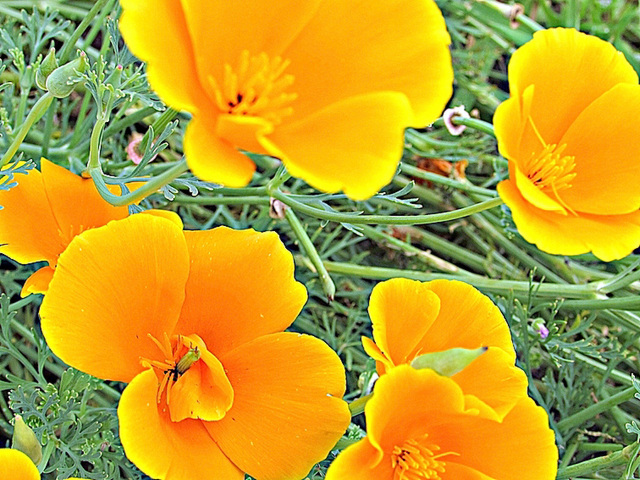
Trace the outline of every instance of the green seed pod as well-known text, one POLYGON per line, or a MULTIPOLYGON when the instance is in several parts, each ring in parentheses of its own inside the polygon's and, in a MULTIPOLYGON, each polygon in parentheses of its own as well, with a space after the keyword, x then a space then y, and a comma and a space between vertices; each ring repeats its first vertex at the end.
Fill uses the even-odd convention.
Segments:
POLYGON ((48 53, 42 61, 36 73, 35 81, 38 87, 46 91, 46 81, 49 75, 58 67, 58 63, 55 57, 55 50, 52 46, 48 53))
POLYGON ((79 57, 72 61, 55 69, 48 77, 46 81, 46 88, 54 97, 61 98, 67 97, 73 91, 78 80, 77 78, 78 74, 84 72, 87 65, 86 54, 82 51, 79 57))
POLYGON ((38 465, 42 459, 42 448, 34 432, 26 424, 20 415, 16 415, 14 423, 14 430, 12 440, 12 448, 20 451, 24 453, 32 460, 35 465, 38 465))
POLYGON ((487 351, 488 347, 481 347, 474 350, 459 348, 454 348, 446 351, 424 354, 417 357, 410 363, 412 367, 418 369, 429 368, 444 376, 452 376, 461 371, 482 354, 487 351))

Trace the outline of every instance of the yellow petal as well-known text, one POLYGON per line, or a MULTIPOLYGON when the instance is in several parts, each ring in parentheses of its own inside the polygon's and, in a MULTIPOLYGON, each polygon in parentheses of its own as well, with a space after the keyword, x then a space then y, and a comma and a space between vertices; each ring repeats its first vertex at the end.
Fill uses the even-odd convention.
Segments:
POLYGON ((575 255, 591 252, 603 261, 611 261, 625 257, 640 245, 640 212, 618 215, 561 215, 538 209, 525 200, 511 180, 505 180, 497 186, 498 193, 511 210, 512 216, 520 234, 528 241, 547 253, 565 255, 575 255))
POLYGON ((151 85, 166 103, 176 109, 180 109, 195 113, 206 108, 210 103, 198 79, 196 61, 191 38, 180 2, 172 0, 121 0, 123 13, 120 19, 120 30, 129 49, 142 60, 147 62, 147 76, 151 85))
POLYGON ((367 438, 365 438, 343 450, 331 464, 326 475, 326 480, 392 480, 394 475, 390 459, 386 458, 382 461, 382 456, 380 452, 371 445, 367 438))
POLYGON ((40 480, 40 475, 36 467, 26 454, 18 450, 7 448, 2 448, 0 451, 0 478, 8 480, 40 480))
POLYGON ((223 451, 233 462, 250 475, 261 480, 298 480, 306 475, 314 464, 323 460, 350 424, 350 415, 346 403, 341 400, 345 390, 344 368, 339 358, 326 344, 311 336, 289 333, 279 333, 260 337, 235 349, 221 358, 234 390, 235 398, 231 409, 221 421, 204 423, 223 451))
POLYGON ((157 216, 138 214, 83 233, 75 238, 60 257, 57 269, 41 308, 42 330, 52 351, 69 365, 100 378, 128 382, 143 369, 140 363, 140 357, 155 359, 159 356, 158 349, 147 334, 159 339, 172 332, 182 305, 189 264, 188 252, 182 231, 174 222, 157 216))
POLYGON ((157 378, 152 370, 146 370, 135 377, 123 392, 118 408, 118 415, 120 428, 119 435, 127 457, 141 470, 151 477, 168 480, 191 480, 195 479, 210 480, 220 479, 231 480, 244 480, 244 474, 227 458, 209 435, 200 420, 187 419, 180 422, 171 422, 165 404, 158 405, 156 398, 158 386, 157 378))
POLYGON ((216 123, 212 120, 206 120, 200 117, 194 117, 187 127, 184 138, 184 150, 188 165, 194 174, 205 181, 214 182, 230 187, 243 187, 249 183, 255 170, 255 164, 245 155, 241 153, 232 145, 222 140, 216 136, 216 123))
POLYGON ((635 120, 640 107, 640 85, 620 84, 599 97, 584 110, 573 123, 559 143, 568 145, 563 154, 575 156, 575 167, 573 171, 577 176, 571 181, 571 188, 561 191, 561 197, 573 209, 581 212, 602 215, 616 215, 634 212, 640 209, 640 189, 637 184, 640 173, 640 154, 636 140, 640 135, 640 122, 635 120))
POLYGON ((545 141, 550 144, 557 144, 572 123, 585 108, 601 95, 619 83, 638 84, 638 76, 622 54, 610 44, 594 36, 586 35, 573 29, 556 28, 536 32, 533 39, 514 53, 509 64, 509 82, 512 96, 521 95, 529 85, 535 85, 535 91, 531 114, 540 133, 545 141))
MULTIPOLYGON (((514 162, 510 162, 509 167, 511 179, 514 179, 518 189, 523 197, 531 204, 539 209, 550 211, 562 215, 567 215, 566 209, 554 199, 550 197, 539 188, 524 174, 514 164, 514 162)), ((564 191, 561 195, 564 196, 564 191)))
POLYGON ((300 177, 316 188, 326 192, 344 191, 347 196, 355 200, 363 200, 372 196, 392 180, 404 148, 404 129, 409 125, 411 118, 411 108, 405 95, 397 92, 379 92, 343 99, 294 123, 280 126, 263 144, 266 150, 280 158, 293 176, 300 177))
POLYGON ((197 333, 204 341, 211 352, 219 358, 226 352, 262 335, 283 331, 294 321, 307 299, 306 289, 293 278, 294 266, 292 255, 286 249, 275 232, 261 233, 251 230, 238 231, 226 227, 219 227, 212 230, 185 232, 191 264, 186 290, 186 296, 176 332, 183 334, 197 333))
POLYGON ((31 294, 43 294, 47 292, 49 284, 55 271, 52 267, 43 267, 31 275, 25 282, 21 291, 21 296, 24 297, 31 294))

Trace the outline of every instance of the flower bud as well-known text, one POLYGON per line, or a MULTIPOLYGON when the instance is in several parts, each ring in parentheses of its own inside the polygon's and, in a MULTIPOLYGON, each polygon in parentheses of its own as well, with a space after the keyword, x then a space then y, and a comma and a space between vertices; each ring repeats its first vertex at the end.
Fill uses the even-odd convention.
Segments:
POLYGON ((444 376, 452 376, 461 371, 474 361, 474 360, 487 351, 488 347, 481 347, 475 350, 460 348, 455 348, 444 351, 425 354, 418 356, 411 361, 411 366, 416 369, 420 369, 429 368, 444 376))
POLYGON ((20 415, 16 415, 14 423, 14 430, 12 440, 12 448, 20 451, 24 453, 32 460, 35 465, 38 465, 42 459, 42 448, 34 432, 24 421, 20 415))
POLYGON ((44 90, 47 89, 46 85, 46 81, 50 74, 58 67, 58 63, 55 54, 55 49, 52 47, 49 52, 42 61, 39 67, 36 72, 35 80, 38 87, 44 90))
POLYGON ((82 51, 79 57, 72 61, 55 69, 46 80, 46 88, 54 97, 61 98, 67 97, 73 91, 78 80, 78 74, 84 72, 87 65, 86 54, 82 51))

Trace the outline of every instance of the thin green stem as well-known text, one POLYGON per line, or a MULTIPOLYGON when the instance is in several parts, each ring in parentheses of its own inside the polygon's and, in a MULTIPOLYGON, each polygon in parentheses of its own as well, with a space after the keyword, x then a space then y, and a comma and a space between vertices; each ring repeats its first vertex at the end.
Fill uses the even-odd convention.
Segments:
POLYGON ((365 406, 368 401, 372 398, 373 394, 370 394, 359 398, 349 403, 348 407, 350 411, 352 417, 360 414, 364 412, 365 406))
POLYGON ((604 469, 625 464, 637 455, 640 446, 636 443, 628 446, 621 450, 608 455, 584 461, 558 470, 557 479, 576 478, 595 473, 604 469))
POLYGON ((560 306, 563 308, 568 308, 576 310, 606 310, 610 309, 633 310, 640 310, 640 296, 636 295, 630 295, 632 296, 609 298, 602 298, 586 300, 567 300, 560 306))
POLYGON ((497 197, 498 195, 495 190, 491 190, 476 186, 470 183, 463 183, 457 180, 420 169, 410 164, 402 163, 401 168, 402 172, 413 177, 454 188, 463 191, 474 193, 491 197, 497 197))
MULTIPOLYGON (((494 128, 492 124, 479 119, 473 118, 467 118, 459 116, 454 116, 451 121, 455 125, 463 125, 473 129, 489 135, 495 138, 495 133, 494 128)), ((433 122, 433 126, 444 126, 444 121, 442 117, 433 122)))
POLYGON ((328 211, 319 209, 293 199, 281 191, 276 189, 270 194, 275 198, 281 201, 291 208, 301 213, 318 218, 343 223, 355 224, 406 225, 427 224, 451 221, 465 217, 500 205, 504 202, 499 198, 493 198, 474 205, 449 212, 431 214, 407 216, 369 215, 347 214, 328 211))
POLYGON ((181 204, 210 205, 261 205, 268 206, 270 202, 268 197, 254 196, 232 196, 212 197, 198 196, 194 197, 186 195, 179 195, 174 199, 174 203, 181 204))
POLYGON ((16 134, 16 135, 9 147, 0 160, 0 169, 10 161, 18 150, 22 142, 30 129, 45 113, 51 104, 54 98, 52 94, 47 91, 36 103, 32 108, 24 122, 16 134))
POLYGON ((74 48, 76 43, 89 25, 93 21, 100 11, 109 0, 97 0, 96 2, 83 19, 78 26, 65 43, 59 57, 60 64, 66 63, 74 48))
POLYGON ((326 269, 318 252, 308 235, 304 227, 292 209, 287 208, 285 211, 285 217, 299 242, 315 268, 319 276, 323 290, 325 293, 329 302, 333 301, 335 296, 336 288, 334 283, 326 269))
POLYGON ((633 398, 637 390, 633 386, 596 403, 558 422, 557 425, 561 430, 567 430, 578 426, 599 414, 608 410, 613 407, 618 405, 633 398))

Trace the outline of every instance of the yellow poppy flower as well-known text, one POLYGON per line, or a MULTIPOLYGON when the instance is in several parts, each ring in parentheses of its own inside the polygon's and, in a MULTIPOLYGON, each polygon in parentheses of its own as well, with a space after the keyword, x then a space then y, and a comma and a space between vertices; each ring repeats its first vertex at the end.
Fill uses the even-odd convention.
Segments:
MULTIPOLYGON (((34 464, 28 456, 19 450, 8 448, 4 448, 0 450, 0 479, 5 480, 40 480, 40 473, 34 464)), ((72 476, 66 480, 82 480, 72 476)))
POLYGON ((449 49, 450 39, 441 13, 433 0, 388 0, 384 2, 365 2, 353 0, 251 0, 240 3, 224 1, 122 0, 123 14, 120 21, 121 33, 133 53, 146 62, 149 82, 168 105, 194 115, 185 133, 184 148, 189 167, 201 179, 241 188, 249 182, 256 167, 240 150, 271 155, 281 159, 291 174, 326 192, 344 191, 346 195, 356 200, 369 198, 392 179, 403 150, 403 130, 410 126, 422 128, 438 118, 452 93, 453 74, 449 49))
POLYGON ((606 262, 624 257, 640 244, 640 190, 636 182, 640 174, 640 157, 636 141, 640 134, 640 123, 633 121, 640 107, 640 88, 637 74, 622 54, 607 42, 571 29, 556 28, 535 33, 533 39, 515 52, 509 64, 510 98, 495 111, 494 122, 500 153, 509 160, 510 178, 500 183, 497 188, 501 197, 510 208, 517 228, 524 238, 546 252, 554 254, 575 255, 590 252, 606 262))
POLYGON ((367 437, 348 447, 340 454, 329 468, 325 480, 404 480, 423 479, 448 480, 551 480, 556 478, 558 454, 554 441, 554 434, 549 428, 546 412, 527 397, 522 398, 501 421, 496 420, 484 403, 468 393, 451 379, 427 369, 418 371, 405 365, 394 368, 378 380, 372 398, 365 407, 367 437))
POLYGON ((362 340, 365 351, 376 360, 378 373, 382 376, 397 366, 410 363, 419 355, 449 350, 454 348, 477 349, 481 347, 490 347, 465 368, 451 377, 466 393, 475 395, 492 408, 501 419, 527 394, 527 378, 523 371, 515 366, 516 357, 508 325, 499 310, 490 299, 468 284, 458 281, 438 280, 427 282, 398 278, 379 283, 374 288, 370 297, 369 312, 373 328, 373 341, 365 336, 362 340))
POLYGON ((245 471, 258 480, 300 479, 333 448, 351 420, 343 397, 346 377, 339 357, 323 342, 310 336, 283 332, 294 320, 307 299, 305 287, 293 279, 294 261, 275 233, 258 233, 252 230, 237 231, 222 227, 207 231, 183 232, 179 217, 167 212, 163 215, 138 214, 77 235, 59 259, 57 270, 41 308, 42 330, 52 351, 68 364, 97 377, 129 383, 122 395, 118 409, 121 440, 127 457, 150 477, 170 480, 205 479, 243 480, 245 471))
POLYGON ((91 179, 82 178, 42 158, 41 171, 32 168, 25 174, 16 174, 14 179, 18 185, 8 190, 0 190, 0 252, 22 264, 45 261, 50 264, 38 270, 27 279, 22 290, 22 296, 34 293, 45 293, 53 275, 59 256, 74 237, 84 230, 104 225, 112 220, 124 218, 128 215, 128 207, 115 207, 106 202, 98 193, 91 179))

